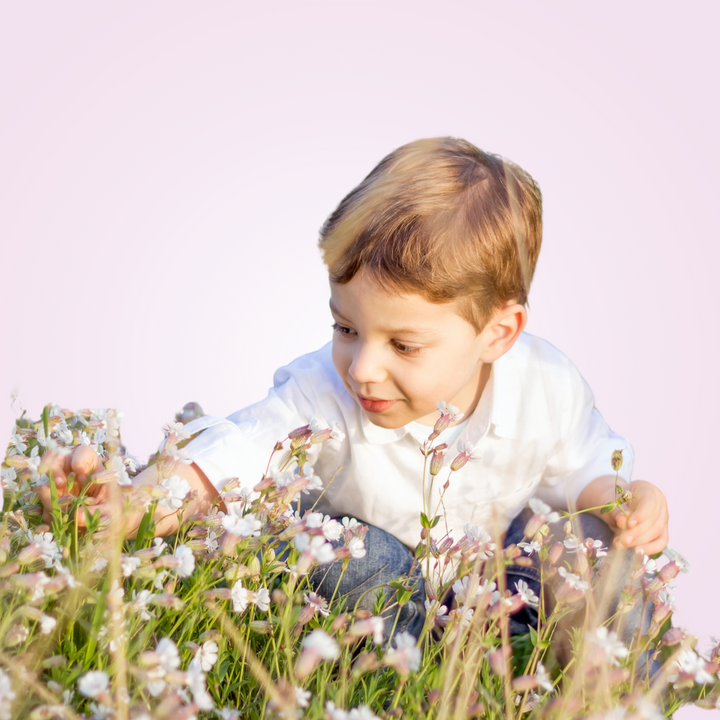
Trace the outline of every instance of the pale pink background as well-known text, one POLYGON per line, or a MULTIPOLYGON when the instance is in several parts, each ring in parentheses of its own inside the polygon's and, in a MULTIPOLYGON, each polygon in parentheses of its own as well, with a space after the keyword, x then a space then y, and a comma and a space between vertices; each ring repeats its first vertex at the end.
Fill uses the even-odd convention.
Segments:
MULTIPOLYGON (((114 406, 124 410, 123 436, 134 453, 144 456, 157 445, 161 426, 188 400, 198 400, 209 413, 226 414, 264 396, 275 368, 330 339, 326 277, 315 247, 318 226, 346 192, 388 151, 419 136, 459 135, 518 162, 538 179, 545 198, 545 240, 531 297, 530 331, 544 337, 571 356, 595 391, 597 405, 613 428, 631 438, 637 457, 635 477, 651 479, 665 491, 672 510, 671 543, 693 563, 693 573, 679 579, 676 621, 700 634, 703 649, 720 628, 717 612, 718 384, 719 325, 716 314, 718 147, 718 6, 714 3, 440 2, 289 3, 66 2, 5 3, 0 9, 0 71, 2 78, 0 185, 3 333, 0 391, 5 399, 18 384, 21 404, 35 417, 48 400, 73 408, 114 406)), ((0 432, 8 435, 14 416, 7 399, 0 401, 0 432)))

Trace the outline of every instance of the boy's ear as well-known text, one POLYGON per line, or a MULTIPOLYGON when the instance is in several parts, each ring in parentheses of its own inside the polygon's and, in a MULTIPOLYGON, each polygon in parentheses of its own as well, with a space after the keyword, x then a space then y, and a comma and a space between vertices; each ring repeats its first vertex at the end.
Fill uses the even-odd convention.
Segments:
POLYGON ((525 307, 513 301, 497 311, 491 320, 482 331, 481 336, 484 336, 484 347, 479 358, 486 363, 492 363, 510 350, 527 324, 527 313, 525 307))

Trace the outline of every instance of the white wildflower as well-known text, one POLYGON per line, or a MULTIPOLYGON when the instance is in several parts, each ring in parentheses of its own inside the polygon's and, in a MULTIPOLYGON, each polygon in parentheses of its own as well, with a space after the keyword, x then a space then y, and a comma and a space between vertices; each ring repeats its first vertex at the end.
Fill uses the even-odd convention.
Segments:
POLYGON ((214 709, 214 704, 211 697, 207 691, 205 676, 199 666, 190 664, 187 674, 188 686, 193 696, 193 700, 200 710, 207 711, 214 709))
POLYGON ((250 591, 244 587, 241 580, 238 580, 233 586, 231 590, 231 596, 234 611, 240 613, 245 611, 250 601, 250 591))
POLYGON ((148 608, 152 600, 152 594, 150 590, 144 589, 138 593, 133 590, 133 600, 130 606, 132 611, 138 613, 141 619, 145 621, 149 620, 154 616, 149 612, 148 608))
POLYGON ((335 558, 334 550, 331 544, 326 542, 323 536, 311 536, 306 533, 300 533, 294 539, 294 543, 297 550, 320 563, 323 564, 332 562, 335 558))
POLYGON ((191 549, 183 544, 176 548, 174 555, 175 558, 180 561, 180 565, 176 569, 177 575, 182 578, 191 576, 195 568, 195 557, 191 549))
POLYGON ((582 580, 578 575, 568 572, 565 567, 559 567, 558 572, 573 589, 580 590, 587 590, 589 586, 587 581, 582 580))
POLYGON ((305 708, 307 707, 312 696, 311 692, 300 687, 294 687, 295 692, 296 700, 297 705, 301 708, 305 708))
POLYGON ((551 507, 539 499, 537 498, 530 498, 528 504, 535 514, 542 516, 546 523, 554 523, 561 519, 560 513, 551 511, 551 507))
POLYGON ((592 645, 600 651, 602 660, 619 664, 618 660, 627 656, 629 651, 625 643, 618 639, 617 633, 609 630, 604 626, 599 626, 591 637, 592 645))
POLYGON ((16 694, 13 689, 9 675, 0 667, 0 720, 10 720, 11 716, 11 708, 12 702, 15 698, 16 694))
POLYGON ((674 550, 667 546, 662 552, 667 557, 670 562, 676 562, 679 566, 681 572, 685 573, 689 573, 689 562, 678 552, 674 550))
POLYGON ((321 629, 316 629, 306 636, 302 642, 302 647, 308 651, 323 659, 334 659, 338 657, 340 649, 336 641, 321 629))
POLYGON ((369 618, 355 622, 348 630, 349 635, 354 636, 360 636, 372 634, 373 638, 373 644, 377 646, 381 644, 383 640, 384 630, 384 622, 382 618, 378 616, 374 616, 369 618))
POLYGON ((437 410, 443 415, 449 415, 452 422, 454 422, 462 418, 464 415, 457 407, 451 404, 446 404, 445 401, 438 401, 436 404, 437 410))
POLYGON ((306 603, 312 605, 314 610, 324 616, 327 617, 330 613, 327 600, 323 597, 314 592, 307 593, 302 597, 306 603))
POLYGON ((547 674, 546 670, 543 664, 539 662, 537 666, 536 673, 536 677, 539 687, 543 688, 547 692, 553 692, 554 686, 551 680, 547 674))
POLYGON ((191 488, 188 482, 184 478, 174 475, 168 478, 164 478, 159 485, 167 492, 166 496, 160 499, 158 503, 161 506, 173 510, 179 509, 182 505, 191 488))
POLYGON ((95 573, 101 573, 106 567, 109 561, 104 557, 98 556, 90 567, 88 572, 95 573))
POLYGON ((209 672, 216 663, 218 658, 218 646, 216 642, 212 641, 206 641, 198 650, 191 662, 200 668, 203 672, 209 672))
POLYGON ((422 655, 420 650, 416 645, 416 638, 407 632, 401 632, 394 638, 395 648, 390 648, 384 656, 384 663, 389 666, 393 667, 399 674, 406 675, 411 671, 416 671, 419 669, 422 655))
POLYGON ((7 468, 0 468, 0 491, 6 490, 10 493, 15 493, 17 489, 17 482, 16 484, 17 474, 15 468, 9 467, 7 468))
POLYGON ((352 537, 347 546, 348 549, 352 558, 359 559, 365 557, 366 553, 365 545, 363 540, 358 537, 352 537))
POLYGON ((41 556, 45 563, 45 567, 47 568, 59 565, 62 558, 62 553, 57 544, 51 532, 45 532, 40 534, 33 534, 32 542, 38 545, 41 556))
POLYGON ((707 671, 707 662, 697 654, 694 650, 687 648, 679 652, 673 667, 675 671, 672 675, 668 677, 668 681, 672 683, 676 683, 675 688, 681 684, 678 681, 681 675, 690 676, 696 684, 705 684, 714 682, 715 678, 712 674, 707 671))
POLYGON ((242 517, 234 515, 226 515, 222 520, 222 526, 227 532, 238 537, 244 537, 259 536, 262 526, 262 522, 256 518, 253 513, 248 513, 242 517))
POLYGON ((172 639, 166 637, 161 639, 156 647, 155 652, 158 656, 158 665, 167 672, 177 669, 180 665, 180 659, 177 647, 172 639))
POLYGON ((521 541, 523 542, 518 543, 518 547, 522 548, 524 552, 530 555, 534 552, 538 552, 538 554, 542 547, 540 542, 534 540, 530 542, 521 541))
POLYGON ((111 459, 109 469, 116 473, 117 477, 117 484, 124 487, 131 486, 132 482, 122 458, 118 454, 111 459))
POLYGON ((529 586, 527 582, 521 579, 515 585, 517 592, 527 605, 531 607, 537 608, 539 603, 539 598, 529 586))
POLYGON ((211 552, 218 549, 219 545, 217 538, 217 534, 213 531, 209 531, 204 541, 205 546, 206 545, 208 552, 211 552))
POLYGON ((109 686, 109 679, 106 673, 102 671, 90 671, 81 677, 78 683, 78 688, 79 692, 87 697, 95 698, 102 693, 106 692, 109 686))
POLYGON ((129 556, 123 555, 120 560, 121 566, 121 571, 124 577, 131 577, 140 565, 142 561, 138 558, 133 556, 129 556))
POLYGON ((342 533, 343 527, 337 520, 333 519, 328 515, 313 512, 308 514, 305 518, 305 523, 308 528, 321 528, 326 539, 330 541, 338 540, 342 533))
POLYGON ((254 594, 253 602, 260 611, 267 612, 269 608, 270 599, 270 595, 268 589, 260 587, 254 594))
POLYGON ((42 614, 39 621, 42 634, 49 634, 53 631, 57 624, 57 620, 53 617, 45 614, 42 614))

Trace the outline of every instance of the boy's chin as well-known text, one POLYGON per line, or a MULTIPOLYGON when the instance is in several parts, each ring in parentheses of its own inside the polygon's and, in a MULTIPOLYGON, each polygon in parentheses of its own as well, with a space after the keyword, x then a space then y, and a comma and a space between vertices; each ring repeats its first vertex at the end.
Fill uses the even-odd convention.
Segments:
POLYGON ((407 416, 392 416, 379 413, 372 413, 362 410, 362 411, 370 422, 375 425, 387 429, 397 429, 403 427, 409 423, 420 419, 419 417, 407 416))

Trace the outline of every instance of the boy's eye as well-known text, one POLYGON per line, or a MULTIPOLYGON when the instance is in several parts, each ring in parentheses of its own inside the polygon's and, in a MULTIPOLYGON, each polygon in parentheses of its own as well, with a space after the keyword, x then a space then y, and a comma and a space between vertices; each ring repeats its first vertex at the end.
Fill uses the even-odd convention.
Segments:
POLYGON ((407 355, 412 355, 420 353, 422 349, 421 347, 417 347, 405 345, 397 341, 393 340, 392 343, 395 348, 401 353, 407 355))
POLYGON ((331 326, 334 331, 344 335, 348 335, 353 332, 350 328, 342 326, 335 322, 331 326))

